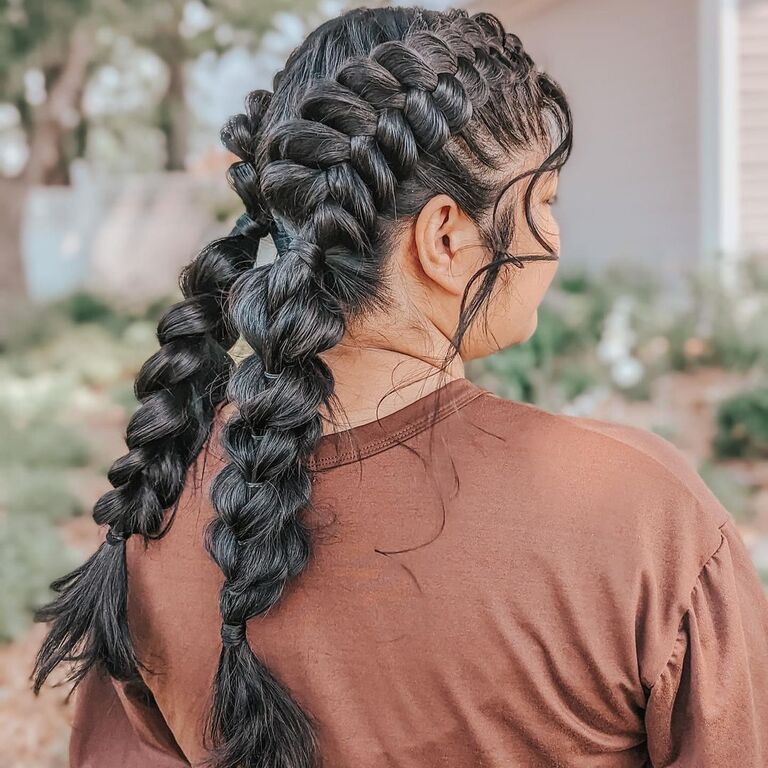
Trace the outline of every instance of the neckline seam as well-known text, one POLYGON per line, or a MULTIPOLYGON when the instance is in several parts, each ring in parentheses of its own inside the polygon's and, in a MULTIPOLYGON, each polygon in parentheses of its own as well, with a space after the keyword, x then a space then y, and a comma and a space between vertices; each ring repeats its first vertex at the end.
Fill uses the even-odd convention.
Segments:
MULTIPOLYGON (((422 416, 392 433, 383 436, 364 444, 360 448, 337 453, 324 459, 310 460, 309 467, 311 471, 330 469, 368 458, 382 452, 411 438, 451 415, 486 393, 484 389, 466 391, 453 397, 433 412, 422 416)), ((462 381, 469 381, 465 379, 458 379, 462 381)), ((369 422, 370 425, 378 422, 369 422)))

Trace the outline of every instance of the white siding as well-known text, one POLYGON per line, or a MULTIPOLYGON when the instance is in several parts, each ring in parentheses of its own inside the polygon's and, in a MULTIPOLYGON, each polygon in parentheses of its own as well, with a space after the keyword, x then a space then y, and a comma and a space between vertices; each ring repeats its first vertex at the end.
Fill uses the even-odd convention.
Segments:
POLYGON ((768 254, 768 2, 764 0, 742 0, 739 23, 739 145, 739 225, 742 247, 748 251, 768 254))
POLYGON ((574 153, 562 176, 558 208, 563 237, 562 265, 578 263, 597 268, 616 260, 650 264, 664 277, 694 264, 701 254, 699 141, 698 0, 571 0, 526 7, 526 14, 514 15, 515 4, 505 0, 477 0, 470 7, 495 12, 521 40, 536 61, 563 85, 574 112, 574 153))

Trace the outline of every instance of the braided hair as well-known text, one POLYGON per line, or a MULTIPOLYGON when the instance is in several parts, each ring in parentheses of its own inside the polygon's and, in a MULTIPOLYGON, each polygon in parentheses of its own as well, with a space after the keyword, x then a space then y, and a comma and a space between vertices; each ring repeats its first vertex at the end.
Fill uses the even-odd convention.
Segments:
POLYGON ((127 597, 125 542, 134 533, 149 539, 160 538, 171 525, 189 467, 207 441, 217 407, 224 401, 233 363, 228 353, 239 337, 230 320, 229 298, 237 278, 253 268, 261 239, 269 232, 269 220, 259 200, 249 193, 253 186, 247 170, 254 168, 252 142, 269 102, 267 92, 255 92, 248 98, 247 113, 232 119, 222 131, 222 141, 241 160, 229 167, 229 179, 246 206, 248 226, 237 227, 229 236, 211 242, 181 274, 180 286, 184 299, 170 308, 161 319, 156 333, 161 347, 144 363, 135 381, 135 394, 140 403, 125 431, 128 453, 115 461, 107 476, 113 488, 96 502, 92 516, 98 525, 109 526, 104 542, 86 562, 50 585, 60 597, 35 611, 35 621, 53 623, 38 652, 33 675, 37 694, 52 670, 63 661, 75 662, 68 677, 75 689, 95 663, 103 663, 110 675, 120 680, 132 679, 141 663, 135 656, 126 621, 127 597), (173 510, 166 521, 164 511, 173 510))
POLYGON ((455 354, 507 265, 523 268, 525 260, 558 258, 536 226, 529 207, 537 179, 563 166, 571 149, 571 115, 558 84, 536 68, 516 36, 506 32, 494 15, 401 8, 353 10, 317 28, 291 56, 274 81, 274 97, 260 90, 249 97, 245 114, 232 118, 222 131, 225 144, 241 158, 228 175, 247 208, 234 234, 206 248, 185 274, 184 299, 159 324, 160 351, 141 369, 136 390, 142 404, 128 428, 128 453, 109 472, 114 488, 96 505, 95 521, 111 526, 106 543, 79 569, 53 584, 59 598, 39 612, 39 619, 54 623, 37 657, 36 691, 58 662, 75 660, 74 685, 97 662, 119 680, 134 675, 142 664, 133 651, 126 621, 125 537, 137 533, 152 539, 168 529, 163 512, 178 502, 186 470, 207 441, 217 407, 226 401, 235 407, 219 435, 227 460, 210 486, 215 515, 206 531, 206 548, 225 576, 220 595, 222 645, 206 732, 212 768, 308 768, 319 764, 315 722, 256 656, 246 638, 247 621, 276 605, 290 580, 304 570, 311 552, 311 532, 302 521, 312 497, 310 458, 323 432, 323 412, 335 413, 333 373, 321 356, 340 342, 352 320, 388 306, 387 255, 394 240, 434 195, 447 194, 476 222, 490 257, 466 287, 451 354, 455 354), (547 254, 509 255, 513 217, 503 203, 504 193, 526 177, 526 221, 547 254), (509 159, 533 149, 544 150, 544 162, 509 179, 509 159), (259 239, 272 232, 279 254, 271 264, 255 265, 259 239), (234 369, 227 351, 240 336, 251 351, 234 369))

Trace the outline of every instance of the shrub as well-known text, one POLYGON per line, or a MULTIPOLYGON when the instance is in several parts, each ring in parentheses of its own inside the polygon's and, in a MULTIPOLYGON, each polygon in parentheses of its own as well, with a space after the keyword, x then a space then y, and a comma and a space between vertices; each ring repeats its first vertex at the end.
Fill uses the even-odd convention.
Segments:
POLYGON ((87 442, 74 428, 65 425, 42 413, 20 423, 11 418, 10 414, 0 410, 0 433, 5 437, 0 443, 0 466, 18 466, 39 467, 43 469, 87 466, 90 458, 90 452, 87 442))
POLYGON ((62 301, 59 306, 66 317, 76 324, 93 323, 99 324, 111 322, 117 314, 109 304, 101 298, 87 292, 79 292, 62 301))
POLYGON ((33 610, 50 599, 50 584, 55 578, 77 566, 77 561, 73 553, 65 547, 56 529, 44 519, 17 515, 0 516, 0 583, 3 587, 0 591, 0 641, 9 642, 30 626, 33 610))
POLYGON ((34 470, 27 468, 17 467, 0 472, 0 501, 9 514, 13 515, 53 520, 60 520, 79 515, 84 511, 79 500, 70 490, 62 472, 46 468, 34 470))
POLYGON ((527 344, 508 348, 482 361, 476 366, 482 371, 490 373, 495 382, 494 388, 501 396, 516 400, 528 402, 536 402, 536 387, 534 381, 536 364, 534 350, 527 344))
POLYGON ((566 364, 557 376, 557 382, 561 390, 563 398, 566 402, 570 402, 579 396, 597 385, 600 381, 593 368, 584 363, 566 364))
POLYGON ((714 440, 713 447, 716 455, 722 457, 737 457, 768 458, 768 387, 761 387, 756 389, 738 394, 724 401, 719 405, 716 415, 717 430, 714 440))
POLYGON ((580 269, 578 270, 572 270, 566 274, 561 275, 558 282, 560 288, 563 292, 577 294, 586 294, 591 287, 592 283, 590 276, 586 271, 580 269))
POLYGON ((729 468, 707 460, 699 466, 699 473, 707 485, 722 504, 738 522, 744 523, 750 521, 755 514, 750 502, 751 496, 751 489, 729 468))
POLYGON ((585 341, 582 329, 568 322, 563 312, 548 305, 542 305, 538 312, 538 323, 536 331, 530 340, 524 343, 531 346, 536 360, 539 365, 545 364, 552 359, 582 349, 585 341))

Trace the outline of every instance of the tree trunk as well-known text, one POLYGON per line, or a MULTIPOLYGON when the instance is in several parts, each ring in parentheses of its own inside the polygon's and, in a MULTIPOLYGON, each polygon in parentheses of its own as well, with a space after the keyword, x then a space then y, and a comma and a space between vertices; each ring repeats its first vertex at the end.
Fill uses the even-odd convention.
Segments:
MULTIPOLYGON (((5 310, 10 309, 9 304, 19 302, 26 294, 26 283, 21 255, 21 227, 23 210, 28 186, 20 179, 9 179, 0 177, 0 231, 3 235, 0 239, 0 302, 5 310)), ((5 322, 5 311, 3 311, 0 322, 5 322)))
POLYGON ((20 177, 16 179, 0 178, 0 244, 0 299, 4 307, 22 302, 27 296, 21 239, 24 208, 30 189, 34 186, 67 182, 67 166, 62 147, 64 136, 72 129, 73 117, 80 113, 80 102, 92 46, 84 31, 75 29, 70 38, 66 59, 51 75, 46 101, 33 111, 29 139, 29 159, 20 177))
POLYGON ((71 34, 66 58, 60 66, 49 72, 48 95, 47 100, 33 112, 31 134, 29 138, 29 158, 23 177, 30 186, 68 182, 67 165, 62 146, 64 137, 76 126, 80 119, 80 103, 91 53, 91 42, 84 30, 76 28, 71 34))
POLYGON ((180 55, 168 57, 165 62, 169 73, 169 83, 165 98, 165 109, 164 130, 166 137, 167 156, 166 161, 166 170, 173 171, 185 169, 189 140, 189 112, 186 102, 186 93, 183 68, 184 60, 180 55))

